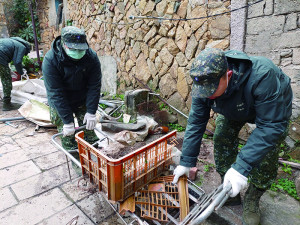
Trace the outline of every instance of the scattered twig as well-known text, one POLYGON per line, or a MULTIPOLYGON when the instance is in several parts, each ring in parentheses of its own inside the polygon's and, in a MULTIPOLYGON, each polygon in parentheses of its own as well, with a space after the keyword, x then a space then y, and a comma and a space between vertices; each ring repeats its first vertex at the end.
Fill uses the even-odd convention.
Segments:
POLYGON ((79 216, 78 215, 73 218, 72 217, 72 221, 71 219, 66 225, 76 225, 78 221, 79 216))
POLYGON ((298 163, 291 162, 279 159, 278 161, 280 164, 284 164, 289 165, 294 168, 300 170, 300 164, 298 163))

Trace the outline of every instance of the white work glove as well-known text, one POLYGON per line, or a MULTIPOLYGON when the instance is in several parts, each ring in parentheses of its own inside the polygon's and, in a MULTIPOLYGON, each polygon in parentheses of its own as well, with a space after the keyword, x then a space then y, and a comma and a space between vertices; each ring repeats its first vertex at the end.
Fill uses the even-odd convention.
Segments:
POLYGON ((235 170, 236 169, 230 168, 226 173, 224 178, 223 187, 224 188, 230 183, 232 187, 232 189, 230 193, 230 197, 235 197, 241 190, 247 186, 247 177, 244 176, 235 170))
POLYGON ((75 132, 75 130, 74 123, 69 123, 71 124, 64 124, 63 127, 63 134, 64 138, 66 136, 70 136, 74 134, 75 132))
POLYGON ((179 177, 181 177, 183 175, 189 176, 190 167, 186 167, 184 166, 178 165, 175 169, 173 173, 173 175, 175 175, 172 183, 175 184, 178 182, 179 177))
POLYGON ((85 124, 86 122, 86 129, 89 130, 93 130, 95 127, 97 123, 97 119, 95 114, 91 114, 87 112, 84 117, 83 123, 85 124))

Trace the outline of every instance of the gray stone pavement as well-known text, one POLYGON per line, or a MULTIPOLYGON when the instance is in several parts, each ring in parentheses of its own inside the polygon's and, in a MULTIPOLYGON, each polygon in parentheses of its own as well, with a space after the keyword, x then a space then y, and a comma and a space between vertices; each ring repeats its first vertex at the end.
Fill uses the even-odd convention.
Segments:
MULTIPOLYGON (((30 225, 34 224, 43 225, 55 225, 59 224, 66 225, 76 224, 74 220, 77 220, 77 225, 86 224, 121 224, 113 210, 102 196, 98 193, 93 193, 88 188, 89 184, 76 174, 69 162, 72 180, 70 180, 66 159, 65 155, 54 146, 51 142, 51 136, 57 133, 55 129, 41 128, 35 132, 36 125, 29 121, 25 120, 12 122, 17 128, 9 126, 1 122, 0 125, 0 225, 30 225)), ((4 112, 1 111, 0 118, 17 117, 21 116, 18 111, 4 112)))

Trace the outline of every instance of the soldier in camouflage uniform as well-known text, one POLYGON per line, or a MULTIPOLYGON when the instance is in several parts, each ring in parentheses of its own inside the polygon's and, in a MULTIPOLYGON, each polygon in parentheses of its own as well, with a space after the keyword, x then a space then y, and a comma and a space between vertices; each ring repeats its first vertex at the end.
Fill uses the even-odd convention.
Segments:
POLYGON ((205 131, 211 109, 219 114, 216 120, 216 128, 214 136, 214 153, 217 172, 222 176, 223 186, 231 184, 232 188, 230 197, 240 199, 239 192, 247 186, 247 180, 250 184, 245 195, 243 207, 243 224, 252 225, 258 225, 260 221, 259 201, 264 191, 270 187, 277 175, 279 146, 281 142, 285 138, 292 109, 292 92, 290 84, 290 78, 286 75, 268 59, 263 57, 251 57, 242 52, 233 50, 225 51, 209 48, 202 51, 196 58, 191 67, 190 75, 193 80, 192 95, 192 103, 182 149, 180 164, 174 171, 174 184, 182 174, 188 174, 190 167, 196 166, 197 158, 200 150, 201 140, 205 131), (256 127, 241 150, 238 152, 238 135, 240 130, 246 122, 256 124, 256 127))
POLYGON ((8 111, 16 109, 20 107, 20 105, 15 103, 11 103, 12 80, 10 73, 10 70, 8 65, 12 60, 18 73, 21 75, 23 74, 22 65, 22 61, 23 57, 29 53, 31 49, 31 45, 26 41, 18 37, 12 37, 10 38, 1 38, 0 41, 0 77, 2 84, 3 91, 3 95, 2 110, 4 111, 8 111))
MULTIPOLYGON (((101 78, 101 74, 100 63, 97 54, 87 45, 86 36, 83 30, 73 26, 67 26, 62 29, 61 36, 57 37, 52 44, 51 50, 45 55, 42 67, 43 75, 47 92, 48 100, 50 107, 50 115, 52 123, 56 125, 59 132, 63 132, 62 145, 65 149, 70 150, 78 148, 74 135, 75 131, 74 120, 74 114, 77 119, 79 126, 86 124, 85 136, 84 137, 89 143, 93 143, 98 140, 94 130, 97 122, 96 117, 96 112, 100 98, 101 78)), ((74 156, 78 159, 78 153, 74 156)))

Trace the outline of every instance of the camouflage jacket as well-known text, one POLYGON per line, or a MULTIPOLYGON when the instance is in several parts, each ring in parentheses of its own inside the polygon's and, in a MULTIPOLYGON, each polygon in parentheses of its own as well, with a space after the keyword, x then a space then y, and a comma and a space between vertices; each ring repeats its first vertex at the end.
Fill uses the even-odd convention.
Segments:
POLYGON ((82 105, 86 105, 87 111, 92 114, 95 114, 98 107, 101 85, 101 76, 102 78, 100 62, 96 53, 90 48, 87 50, 85 55, 80 60, 76 61, 71 60, 64 52, 60 43, 62 38, 59 35, 52 44, 51 50, 47 52, 43 60, 42 69, 45 85, 47 91, 48 101, 50 106, 55 108, 57 111, 64 124, 68 124, 74 121, 73 117, 73 113, 76 108, 82 105))
POLYGON ((284 132, 291 116, 292 102, 292 93, 290 83, 290 78, 282 72, 280 68, 273 64, 271 60, 263 57, 251 57, 240 51, 230 50, 225 53, 228 63, 229 68, 234 72, 226 92, 221 96, 213 100, 206 98, 193 98, 186 131, 185 133, 180 164, 187 167, 192 167, 196 165, 197 159, 200 149, 201 142, 209 117, 211 108, 214 111, 223 115, 230 120, 255 123, 256 127, 250 136, 246 144, 238 154, 236 162, 231 166, 245 176, 261 161, 268 151, 272 150, 281 136, 284 132))
POLYGON ((0 64, 6 66, 12 61, 13 61, 17 71, 19 74, 23 74, 22 67, 22 61, 23 57, 29 53, 31 49, 31 47, 29 43, 22 39, 17 37, 12 37, 10 38, 1 38, 0 41, 0 64))

